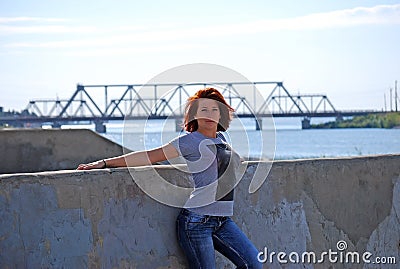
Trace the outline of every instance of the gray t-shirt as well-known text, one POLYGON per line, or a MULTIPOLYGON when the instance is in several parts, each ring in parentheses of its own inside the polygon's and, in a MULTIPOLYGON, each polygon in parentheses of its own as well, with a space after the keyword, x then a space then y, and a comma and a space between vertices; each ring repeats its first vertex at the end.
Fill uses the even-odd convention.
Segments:
POLYGON ((185 134, 174 139, 170 142, 185 160, 194 184, 194 189, 184 207, 198 214, 220 216, 231 216, 233 213, 233 185, 235 181, 235 177, 234 170, 240 161, 240 157, 231 149, 222 133, 217 133, 217 138, 210 138, 205 136, 199 132, 194 132, 185 134))

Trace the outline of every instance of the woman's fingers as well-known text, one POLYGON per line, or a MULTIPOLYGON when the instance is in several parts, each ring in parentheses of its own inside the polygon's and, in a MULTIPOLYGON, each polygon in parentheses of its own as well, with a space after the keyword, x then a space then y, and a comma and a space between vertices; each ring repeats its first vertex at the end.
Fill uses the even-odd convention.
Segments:
POLYGON ((77 170, 86 170, 95 169, 99 169, 103 168, 103 165, 101 161, 96 161, 98 162, 95 162, 87 164, 79 164, 79 167, 78 165, 77 170))

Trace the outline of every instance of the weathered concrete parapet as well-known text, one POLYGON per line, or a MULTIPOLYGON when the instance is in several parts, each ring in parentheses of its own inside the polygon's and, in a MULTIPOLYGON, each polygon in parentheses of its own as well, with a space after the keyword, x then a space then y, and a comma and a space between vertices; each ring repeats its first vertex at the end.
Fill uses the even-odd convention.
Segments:
POLYGON ((54 129, 45 130, 41 129, 5 129, 0 131, 0 174, 11 173, 34 172, 73 169, 80 163, 86 163, 95 160, 121 155, 124 149, 119 145, 90 130, 82 129, 72 129, 68 130, 54 129))
MULTIPOLYGON (((127 169, 105 169, 88 171, 67 171, 6 175, 0 176, 0 268, 186 268, 186 262, 178 246, 175 234, 175 218, 180 210, 159 203, 146 195, 136 185, 127 169)), ((348 245, 347 251, 371 252, 374 256, 394 256, 397 260, 397 265, 386 265, 381 268, 398 268, 400 261, 399 255, 400 225, 400 155, 386 155, 354 158, 300 160, 275 162, 267 179, 259 190, 252 194, 248 193, 249 184, 257 166, 264 167, 265 163, 249 162, 245 175, 236 190, 234 219, 255 244, 260 251, 278 252, 282 250, 286 253, 312 251, 319 254, 330 249, 337 252, 336 243, 343 239, 348 245)), ((265 263, 271 268, 347 268, 363 268, 363 264, 348 264, 340 263, 279 265, 275 255, 274 264, 265 263)), ((155 170, 171 181, 180 181, 186 179, 186 174, 169 166, 157 166, 155 170)), ((218 268, 235 268, 218 254, 217 258, 218 268)), ((135 168, 135 175, 142 177, 149 176, 150 171, 148 167, 135 168)), ((365 265, 366 268, 380 268, 375 265, 365 265)))

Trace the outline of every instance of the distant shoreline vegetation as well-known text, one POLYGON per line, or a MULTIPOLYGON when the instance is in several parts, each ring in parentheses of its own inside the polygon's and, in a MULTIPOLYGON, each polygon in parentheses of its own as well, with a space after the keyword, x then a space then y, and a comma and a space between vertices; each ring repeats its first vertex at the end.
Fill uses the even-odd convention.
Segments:
POLYGON ((311 124, 311 129, 319 129, 342 128, 389 128, 387 129, 394 128, 400 128, 400 112, 390 112, 383 114, 371 114, 363 116, 356 116, 351 119, 339 121, 334 121, 318 124, 311 124))

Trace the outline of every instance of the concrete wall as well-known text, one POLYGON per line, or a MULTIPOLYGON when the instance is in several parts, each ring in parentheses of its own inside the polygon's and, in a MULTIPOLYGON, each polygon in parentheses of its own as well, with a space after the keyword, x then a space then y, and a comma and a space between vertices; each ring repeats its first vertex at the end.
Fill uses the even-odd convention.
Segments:
MULTIPOLYGON (((0 268, 186 268, 186 262, 177 244, 175 233, 175 220, 179 209, 166 206, 145 195, 133 181, 127 169, 104 169, 106 170, 48 172, 44 173, 5 175, 0 176, 0 268)), ((248 163, 246 174, 237 188, 234 219, 260 250, 294 252, 312 251, 319 253, 330 250, 337 251, 336 245, 339 240, 345 240, 348 245, 347 251, 370 251, 374 256, 395 256, 398 265, 386 265, 382 268, 399 268, 400 217, 400 155, 389 155, 353 158, 282 161, 275 162, 266 181, 256 193, 248 194, 248 186, 256 166, 267 167, 266 163, 248 163)), ((268 268, 363 268, 381 268, 375 265, 342 264, 338 263, 281 265, 276 262, 268 268)), ((168 166, 157 166, 156 171, 169 179, 185 178, 186 175, 168 166)), ((134 168, 137 177, 151 178, 152 170, 146 167, 134 168)), ((218 268, 234 268, 224 258, 217 255, 218 268)))
POLYGON ((0 133, 0 174, 10 173, 33 172, 72 169, 76 168, 78 164, 122 154, 122 147, 112 142, 92 131, 88 130, 62 130, 52 129, 48 130, 36 129, 2 129, 0 133))

